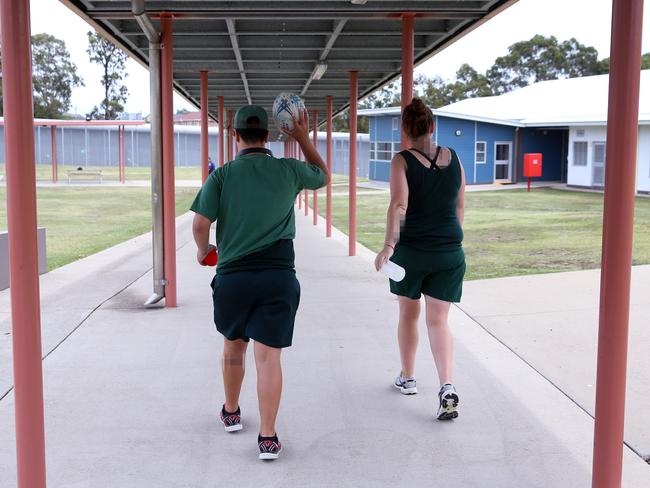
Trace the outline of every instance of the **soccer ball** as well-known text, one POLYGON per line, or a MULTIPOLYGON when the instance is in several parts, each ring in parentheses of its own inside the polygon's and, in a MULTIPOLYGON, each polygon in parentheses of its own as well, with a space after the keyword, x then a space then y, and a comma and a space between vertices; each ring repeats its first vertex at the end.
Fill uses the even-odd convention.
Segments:
POLYGON ((297 95, 290 93, 281 93, 275 98, 272 111, 273 119, 277 127, 281 130, 294 130, 293 117, 298 118, 305 109, 305 105, 302 99, 297 95))

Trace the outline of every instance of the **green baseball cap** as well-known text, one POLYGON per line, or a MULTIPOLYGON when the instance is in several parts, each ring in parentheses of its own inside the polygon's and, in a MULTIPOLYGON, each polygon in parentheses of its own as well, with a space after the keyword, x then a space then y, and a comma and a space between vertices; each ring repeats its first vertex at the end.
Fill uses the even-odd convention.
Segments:
POLYGON ((268 130, 268 116, 266 110, 262 107, 255 105, 247 105, 238 109, 234 118, 234 129, 261 129, 268 130))

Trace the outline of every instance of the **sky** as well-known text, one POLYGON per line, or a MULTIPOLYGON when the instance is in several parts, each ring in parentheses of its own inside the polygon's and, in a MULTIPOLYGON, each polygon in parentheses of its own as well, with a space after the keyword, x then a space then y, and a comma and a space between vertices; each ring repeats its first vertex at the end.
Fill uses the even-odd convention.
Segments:
MULTIPOLYGON (((579 42, 597 48, 600 58, 609 57, 611 21, 611 0, 520 0, 520 1, 452 45, 417 68, 416 72, 451 80, 461 64, 467 63, 482 73, 491 66, 496 58, 506 54, 508 46, 521 40, 527 40, 537 34, 556 36, 560 41, 575 37, 579 42)), ((46 32, 65 41, 73 62, 78 66, 78 74, 85 80, 85 86, 73 90, 71 112, 85 114, 101 101, 103 93, 100 81, 100 67, 89 62, 87 52, 87 32, 90 26, 57 0, 31 0, 31 24, 32 34, 46 32)), ((149 113, 148 71, 131 58, 127 64, 129 97, 125 108, 127 112, 141 112, 145 115, 149 113)), ((650 5, 645 8, 643 23, 644 29, 642 52, 650 52, 650 5)), ((196 110, 180 96, 175 95, 174 109, 196 110)))

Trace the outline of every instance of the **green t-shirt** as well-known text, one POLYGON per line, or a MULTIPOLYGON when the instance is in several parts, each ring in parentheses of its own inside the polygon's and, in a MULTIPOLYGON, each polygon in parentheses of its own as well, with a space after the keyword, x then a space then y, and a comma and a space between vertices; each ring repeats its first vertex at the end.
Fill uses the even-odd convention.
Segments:
POLYGON ((237 158, 212 172, 197 195, 190 209, 213 221, 217 221, 216 232, 216 239, 219 256, 219 268, 226 269, 234 266, 236 262, 247 256, 267 249, 282 240, 292 240, 295 236, 294 202, 298 193, 304 189, 316 190, 324 185, 325 175, 317 166, 289 158, 276 158, 263 154, 249 154, 237 158))

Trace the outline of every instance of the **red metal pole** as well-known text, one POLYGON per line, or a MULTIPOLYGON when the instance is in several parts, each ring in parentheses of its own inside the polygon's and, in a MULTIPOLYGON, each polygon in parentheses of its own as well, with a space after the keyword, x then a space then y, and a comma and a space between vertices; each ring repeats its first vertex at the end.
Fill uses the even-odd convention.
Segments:
POLYGON ((227 123, 228 125, 227 130, 227 160, 232 162, 233 158, 233 110, 229 109, 227 112, 227 123))
POLYGON ((125 139, 125 128, 126 127, 122 126, 117 129, 121 129, 120 134, 120 156, 119 160, 120 164, 120 182, 125 184, 125 150, 126 146, 125 139))
POLYGON ((350 131, 349 164, 349 256, 356 256, 356 197, 357 143, 357 106, 358 84, 358 71, 350 71, 350 94, 349 127, 350 131))
POLYGON ((330 181, 327 186, 326 193, 326 237, 331 237, 332 229, 332 184, 331 180, 332 170, 332 134, 333 100, 332 96, 326 96, 327 104, 327 150, 326 148, 327 165, 330 175, 330 181))
POLYGON ((52 164, 52 183, 56 183, 58 180, 57 156, 56 135, 56 126, 51 126, 51 146, 52 156, 51 160, 52 164))
MULTIPOLYGON (((313 143, 318 151, 318 111, 314 109, 313 114, 313 143)), ((318 190, 313 190, 313 225, 317 225, 318 221, 318 190)))
POLYGON ((122 176, 121 178, 122 166, 122 135, 121 126, 117 125, 118 135, 118 181, 121 182, 122 176))
POLYGON ((592 488, 617 488, 621 487, 626 383, 626 377, 633 231, 639 101, 643 0, 613 0, 606 160, 612 162, 606 166, 599 326, 593 469, 592 488))
MULTIPOLYGON (((402 111, 411 101, 413 97, 413 81, 414 59, 414 14, 409 13, 402 16, 402 82, 401 103, 402 111)), ((401 144, 401 149, 404 150, 408 148, 410 144, 407 136, 402 130, 400 138, 401 144)))
POLYGON ((175 208, 174 150, 173 94, 173 33, 172 16, 168 14, 161 14, 161 44, 162 42, 161 61, 162 118, 163 168, 163 232, 165 295, 165 303, 167 307, 177 307, 176 270, 176 241, 175 208))
POLYGON ((224 96, 218 96, 218 111, 217 115, 218 119, 219 135, 219 166, 223 166, 225 163, 224 159, 225 155, 224 146, 226 142, 224 123, 224 96))
POLYGON ((208 165, 209 151, 208 116, 208 73, 205 69, 200 72, 200 94, 201 116, 201 168, 202 182, 205 182, 209 174, 208 165))
MULTIPOLYGON (((295 159, 298 159, 298 157, 297 142, 296 142, 292 140, 291 143, 291 157, 295 159)), ((301 191, 298 196, 298 199, 299 209, 302 209, 303 205, 303 191, 301 191)))
POLYGON ((32 84, 30 36, 30 2, 22 0, 2 0, 0 10, 3 53, 3 78, 7 199, 13 354, 17 467, 17 488, 45 488, 46 484, 40 317, 35 170, 32 94, 32 84))
MULTIPOLYGON (((304 208, 305 216, 308 216, 309 212, 309 190, 305 189, 304 192, 304 208)), ((298 159, 303 160, 304 156, 300 147, 298 145, 298 159)))

